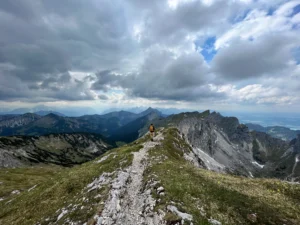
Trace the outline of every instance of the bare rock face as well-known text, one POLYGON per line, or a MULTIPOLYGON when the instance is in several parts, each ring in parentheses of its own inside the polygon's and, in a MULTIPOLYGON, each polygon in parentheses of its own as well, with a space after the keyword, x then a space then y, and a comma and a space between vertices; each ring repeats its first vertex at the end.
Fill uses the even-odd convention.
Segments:
POLYGON ((187 141, 192 147, 196 155, 203 160, 208 169, 219 171, 229 171, 233 173, 237 173, 242 175, 249 176, 249 172, 254 173, 256 169, 254 165, 252 165, 251 160, 252 159, 251 150, 252 145, 250 139, 247 129, 239 124, 237 118, 229 118, 227 119, 216 113, 213 113, 208 116, 200 119, 197 117, 187 117, 180 121, 178 125, 179 130, 183 133, 187 141))
POLYGON ((18 127, 24 126, 41 118, 41 116, 31 113, 25 113, 27 114, 19 115, 0 115, 0 133, 5 133, 10 134, 11 130, 18 127))
POLYGON ((6 150, 0 150, 0 167, 7 167, 5 168, 14 167, 19 167, 25 165, 22 162, 10 154, 10 152, 6 150))
POLYGON ((114 143, 105 140, 101 135, 91 134, 50 134, 52 135, 41 136, 37 137, 37 136, 30 137, 26 136, 22 136, 0 137, 0 167, 16 167, 35 164, 38 163, 50 163, 67 166, 82 163, 90 160, 102 154, 114 146, 114 143))
POLYGON ((276 158, 271 166, 272 166, 272 169, 267 171, 269 176, 277 177, 281 179, 285 179, 294 182, 294 181, 299 182, 300 182, 300 163, 299 165, 300 157, 300 135, 298 135, 297 138, 292 140, 289 144, 286 151, 284 153, 280 158, 276 158))
POLYGON ((196 113, 190 114, 186 114, 175 124, 185 139, 192 147, 195 155, 204 162, 207 169, 214 170, 220 172, 227 172, 250 177, 257 176, 277 177, 281 179, 293 180, 300 175, 300 166, 295 165, 297 155, 300 154, 300 136, 289 143, 289 142, 274 138, 265 133, 259 132, 250 132, 247 126, 240 124, 237 118, 233 117, 224 117, 215 112, 205 116, 196 113))

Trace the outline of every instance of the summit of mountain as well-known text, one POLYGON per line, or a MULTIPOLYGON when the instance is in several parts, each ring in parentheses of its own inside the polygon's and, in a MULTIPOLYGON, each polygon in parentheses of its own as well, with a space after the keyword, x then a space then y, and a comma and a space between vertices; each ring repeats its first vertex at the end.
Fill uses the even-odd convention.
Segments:
POLYGON ((50 110, 49 111, 43 110, 39 110, 41 111, 36 111, 35 114, 42 116, 43 116, 47 115, 51 113, 55 114, 59 116, 65 117, 65 115, 59 112, 54 111, 50 110))
POLYGON ((145 116, 151 113, 155 113, 159 115, 162 115, 162 113, 158 110, 151 107, 149 107, 149 108, 145 110, 138 114, 140 116, 145 116))

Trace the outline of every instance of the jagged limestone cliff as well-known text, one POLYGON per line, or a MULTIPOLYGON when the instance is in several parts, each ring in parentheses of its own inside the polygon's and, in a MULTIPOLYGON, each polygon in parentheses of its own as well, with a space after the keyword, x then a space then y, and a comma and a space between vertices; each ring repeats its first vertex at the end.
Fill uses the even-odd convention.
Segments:
POLYGON ((300 156, 300 146, 297 145, 299 137, 290 142, 271 137, 270 135, 260 132, 250 132, 247 126, 240 124, 237 118, 233 117, 224 117, 218 113, 206 111, 202 113, 195 112, 189 113, 183 113, 171 116, 163 120, 154 121, 154 124, 163 127, 174 127, 178 128, 186 142, 192 146, 193 151, 197 158, 202 160, 206 168, 212 170, 250 177, 274 177, 291 181, 300 181, 300 165, 296 162, 300 156))

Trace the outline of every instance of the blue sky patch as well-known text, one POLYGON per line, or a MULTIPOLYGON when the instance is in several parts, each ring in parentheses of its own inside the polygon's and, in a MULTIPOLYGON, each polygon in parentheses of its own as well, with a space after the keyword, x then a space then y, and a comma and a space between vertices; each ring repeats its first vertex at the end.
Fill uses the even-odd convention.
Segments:
POLYGON ((269 8, 268 11, 267 15, 270 16, 274 15, 273 14, 276 10, 276 8, 269 8))
POLYGON ((294 8, 292 14, 290 16, 292 17, 300 12, 300 4, 299 4, 295 7, 294 8))
POLYGON ((214 47, 214 45, 216 41, 216 37, 214 36, 215 37, 210 37, 205 40, 204 44, 201 45, 200 41, 196 41, 194 42, 196 50, 198 47, 202 48, 201 52, 200 52, 203 56, 206 61, 209 62, 211 61, 216 54, 217 52, 214 47))
POLYGON ((296 48, 292 50, 292 54, 298 65, 300 64, 300 47, 299 47, 297 48, 296 48))

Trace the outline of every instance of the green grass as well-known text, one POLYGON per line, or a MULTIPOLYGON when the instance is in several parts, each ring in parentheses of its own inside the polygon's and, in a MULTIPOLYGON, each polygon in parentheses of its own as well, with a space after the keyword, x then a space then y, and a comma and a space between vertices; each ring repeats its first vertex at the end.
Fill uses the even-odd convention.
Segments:
POLYGON ((69 148, 72 148, 72 145, 66 141, 61 139, 61 140, 58 141, 52 140, 48 138, 41 138, 35 142, 35 145, 39 148, 44 150, 47 151, 55 153, 60 154, 62 150, 69 148))
POLYGON ((9 199, 12 197, 11 192, 15 190, 24 191, 29 189, 35 185, 40 184, 46 181, 55 175, 55 174, 60 171, 64 168, 54 165, 50 165, 46 166, 39 166, 23 168, 8 168, 0 169, 0 198, 9 199))
MULTIPOLYGON (((166 210, 167 205, 174 205, 182 212, 192 214, 194 225, 209 224, 208 219, 212 218, 220 221, 223 225, 240 224, 300 224, 300 185, 294 185, 274 179, 254 179, 217 173, 194 167, 191 163, 186 161, 183 156, 185 152, 190 152, 191 148, 181 138, 176 129, 165 129, 162 144, 149 150, 149 155, 152 165, 145 170, 144 177, 145 185, 152 178, 160 182, 157 186, 163 186, 165 190, 165 196, 160 196, 153 190, 153 198, 162 200, 156 206, 155 210, 163 209, 167 213, 164 218, 168 224, 173 224, 179 221, 178 216, 166 210), (251 222, 248 216, 253 213, 257 214, 257 222, 251 222)), ((121 147, 107 152, 96 160, 71 168, 64 169, 47 167, 37 168, 4 169, 0 171, 0 179, 3 183, 0 187, 0 193, 8 198, 0 203, 0 224, 16 224, 29 225, 38 223, 43 224, 64 224, 67 220, 81 223, 88 222, 88 225, 94 224, 93 215, 100 214, 103 209, 103 204, 106 200, 110 189, 109 185, 104 185, 99 189, 87 192, 86 186, 105 172, 109 173, 131 165, 133 157, 132 153, 139 150, 144 142, 150 140, 149 136, 145 135, 144 137, 130 144, 126 144, 121 147), (57 222, 57 218, 63 208, 70 211, 57 222), (10 195, 11 191, 17 189, 24 191, 19 195, 10 195), (101 163, 95 163, 99 158, 109 156, 101 163), (35 184, 39 185, 29 193, 27 190, 35 184)), ((115 172, 112 177, 116 176, 115 172)))
POLYGON ((128 144, 125 142, 117 141, 116 144, 118 147, 123 147, 121 146, 128 144))
POLYGON ((147 169, 145 177, 145 183, 155 174, 160 183, 165 189, 166 196, 161 197, 152 192, 155 198, 162 198, 156 209, 162 209, 166 212, 166 207, 171 201, 175 202, 179 210, 193 215, 194 220, 194 224, 208 224, 207 219, 211 217, 225 224, 300 224, 300 185, 294 185, 274 179, 252 179, 241 177, 217 173, 195 167, 190 163, 184 160, 183 153, 190 151, 190 147, 185 144, 178 134, 176 129, 169 129, 165 131, 165 139, 160 147, 154 148, 150 150, 150 157, 158 157, 165 154, 168 158, 160 163, 153 163, 152 167, 147 169), (247 217, 251 213, 256 213, 257 217, 256 223, 251 222, 247 217), (201 216, 200 210, 204 212, 201 216))
MULTIPOLYGON (((119 168, 124 168, 128 166, 132 163, 133 156, 131 153, 138 150, 142 147, 139 143, 143 140, 107 152, 102 157, 112 154, 100 164, 93 161, 72 168, 60 170, 55 174, 50 173, 40 180, 36 179, 29 182, 30 174, 33 173, 35 177, 38 172, 39 168, 34 169, 17 169, 18 173, 18 177, 11 177, 11 185, 2 189, 3 193, 7 194, 18 186, 18 181, 20 184, 20 189, 27 189, 38 182, 39 184, 36 188, 29 192, 25 191, 20 194, 0 202, 0 224, 14 224, 31 225, 39 222, 42 224, 50 224, 48 223, 62 224, 68 219, 71 221, 81 222, 83 223, 88 221, 96 214, 101 211, 102 206, 101 202, 105 201, 108 195, 109 187, 104 185, 101 189, 97 189, 87 193, 86 186, 105 172, 109 173, 115 171, 119 168), (69 209, 69 213, 58 221, 56 221, 58 216, 63 208, 69 209), (21 176, 29 177, 22 179, 21 176), (101 196, 97 198, 94 196, 101 196)), ((0 172, 5 175, 5 169, 0 172)), ((10 179, 7 176, 6 180, 10 179)))

